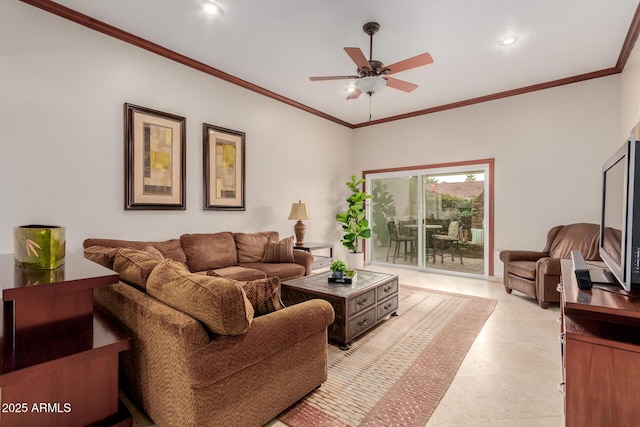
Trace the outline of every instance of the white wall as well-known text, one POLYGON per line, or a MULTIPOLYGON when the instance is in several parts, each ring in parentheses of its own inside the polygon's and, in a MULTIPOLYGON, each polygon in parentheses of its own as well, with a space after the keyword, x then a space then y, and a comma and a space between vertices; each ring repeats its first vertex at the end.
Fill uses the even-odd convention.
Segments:
MULTIPOLYGON (((66 226, 69 250, 76 251, 87 236, 162 240, 190 232, 278 230, 283 235, 292 234, 293 222, 286 220, 291 202, 301 199, 307 202, 313 220, 307 221, 307 241, 339 241, 339 231, 333 216, 343 208, 347 178, 364 170, 487 158, 496 158, 495 209, 495 248, 542 248, 547 230, 553 225, 578 221, 598 222, 601 164, 622 140, 640 113, 640 82, 635 73, 612 76, 353 131, 138 49, 17 1, 1 1, 0 6, 0 116, 2 153, 0 157, 0 252, 12 252, 12 228, 19 224, 48 223, 66 226), (187 211, 137 212, 123 210, 123 105, 125 101, 187 117, 187 211), (202 212, 202 121, 247 133, 247 212, 202 212), (625 102, 620 113, 620 79, 625 87, 633 87, 632 96, 623 88, 625 102), (355 147, 357 156, 349 156, 355 147)), ((633 64, 640 62, 637 48, 633 55, 633 64)))
MULTIPOLYGON (((357 129, 354 134, 359 169, 368 170, 491 158, 495 158, 495 252, 504 249, 542 249, 549 229, 554 225, 578 222, 599 222, 601 165, 622 142, 618 137, 620 110, 619 75, 617 75, 493 101, 376 126, 357 129)), ((502 276, 502 264, 496 259, 494 275, 502 276)))
POLYGON ((351 130, 196 71, 16 1, 1 1, 0 6, 0 119, 1 123, 0 186, 0 253, 13 252, 13 226, 35 223, 66 226, 68 251, 78 252, 86 237, 162 240, 193 232, 278 230, 282 235, 292 235, 294 222, 287 220, 291 203, 300 199, 306 202, 312 219, 307 222, 307 241, 339 241, 339 228, 335 221, 335 213, 343 208, 347 179, 353 172, 347 164, 353 136, 351 130), (124 211, 124 164, 123 107, 126 102, 187 117, 187 211, 124 211), (203 212, 202 207, 202 122, 246 132, 246 212, 203 212))
POLYGON ((621 109, 620 132, 620 139, 621 141, 628 137, 631 130, 640 120, 640 47, 637 42, 629 57, 621 76, 621 109))

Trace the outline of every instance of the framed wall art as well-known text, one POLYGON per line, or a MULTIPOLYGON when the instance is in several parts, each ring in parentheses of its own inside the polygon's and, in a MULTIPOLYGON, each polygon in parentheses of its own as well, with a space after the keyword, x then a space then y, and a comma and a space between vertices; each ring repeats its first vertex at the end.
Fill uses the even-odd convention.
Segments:
POLYGON ((204 123, 203 128, 204 185, 204 210, 245 210, 245 133, 219 127, 204 123))
POLYGON ((186 210, 185 190, 186 172, 186 118, 130 104, 125 103, 125 210, 186 210))

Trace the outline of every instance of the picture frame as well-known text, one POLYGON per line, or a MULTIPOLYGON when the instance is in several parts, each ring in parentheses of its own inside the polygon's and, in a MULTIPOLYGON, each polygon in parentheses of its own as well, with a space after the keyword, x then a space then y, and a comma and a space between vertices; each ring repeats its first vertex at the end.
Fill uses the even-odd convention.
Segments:
POLYGON ((226 210, 245 211, 245 166, 246 142, 245 133, 209 124, 203 123, 203 164, 204 179, 203 192, 204 210, 226 210))
POLYGON ((186 210, 186 118, 125 102, 125 210, 186 210))

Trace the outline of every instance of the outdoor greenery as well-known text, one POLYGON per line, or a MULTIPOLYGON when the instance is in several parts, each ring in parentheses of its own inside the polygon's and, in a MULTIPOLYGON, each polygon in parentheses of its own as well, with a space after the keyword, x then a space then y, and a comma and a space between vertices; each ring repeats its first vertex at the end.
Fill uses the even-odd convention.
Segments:
POLYGON ((352 175, 351 181, 346 183, 352 193, 347 200, 348 207, 346 212, 336 214, 336 219, 341 226, 344 233, 341 243, 348 249, 354 253, 358 252, 358 239, 371 238, 371 230, 369 227, 369 222, 365 217, 365 205, 366 199, 370 199, 372 196, 363 191, 359 187, 364 183, 364 179, 357 180, 356 175, 352 175))
POLYGON ((373 205, 372 216, 372 231, 380 245, 385 246, 389 244, 389 235, 387 225, 387 221, 396 215, 395 208, 395 204, 393 196, 388 190, 388 184, 384 183, 380 180, 373 181, 372 196, 373 205))

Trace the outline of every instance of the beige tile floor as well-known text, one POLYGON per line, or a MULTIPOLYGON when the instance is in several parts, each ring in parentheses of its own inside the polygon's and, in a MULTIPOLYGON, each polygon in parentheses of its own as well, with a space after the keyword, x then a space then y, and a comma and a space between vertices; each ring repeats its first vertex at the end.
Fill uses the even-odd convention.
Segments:
MULTIPOLYGON (((498 304, 468 353, 451 385, 425 427, 437 427, 469 426, 478 427, 564 427, 563 400, 557 385, 561 380, 561 365, 559 336, 559 306, 552 304, 548 310, 542 310, 533 299, 505 292, 501 282, 493 280, 472 279, 448 275, 369 265, 368 269, 389 273, 398 274, 402 284, 498 299, 498 304)), ((273 420, 268 427, 285 427, 282 423, 273 420)))
MULTIPOLYGON (((425 427, 451 427, 455 426, 488 427, 564 427, 563 400, 557 385, 561 380, 561 367, 558 318, 559 314, 558 303, 545 310, 541 309, 534 300, 515 294, 507 294, 499 281, 491 280, 473 279, 448 275, 370 265, 367 269, 399 275, 401 284, 498 299, 498 304, 468 353, 450 387, 425 427)), ((133 426, 153 426, 151 421, 138 414, 133 426)), ((285 427, 282 423, 274 420, 267 427, 285 427)))

